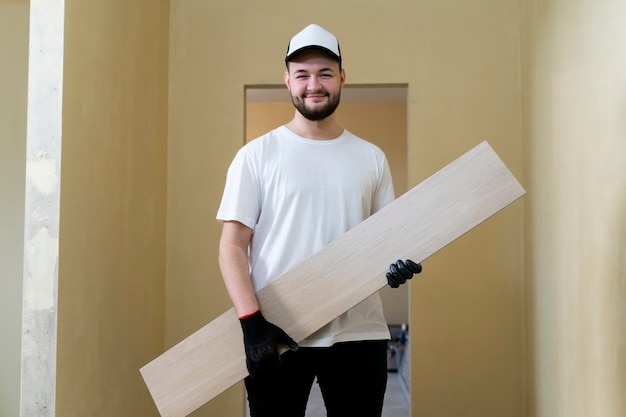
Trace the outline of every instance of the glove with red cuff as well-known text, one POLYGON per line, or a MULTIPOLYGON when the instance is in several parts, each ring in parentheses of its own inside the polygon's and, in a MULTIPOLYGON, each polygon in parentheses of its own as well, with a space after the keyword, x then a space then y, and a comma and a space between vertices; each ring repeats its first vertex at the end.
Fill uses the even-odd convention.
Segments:
POLYGON ((276 367, 280 364, 280 360, 277 345, 282 344, 294 351, 298 349, 298 344, 279 327, 267 321, 263 316, 260 310, 239 318, 243 333, 247 369, 251 376, 255 376, 268 371, 276 367))

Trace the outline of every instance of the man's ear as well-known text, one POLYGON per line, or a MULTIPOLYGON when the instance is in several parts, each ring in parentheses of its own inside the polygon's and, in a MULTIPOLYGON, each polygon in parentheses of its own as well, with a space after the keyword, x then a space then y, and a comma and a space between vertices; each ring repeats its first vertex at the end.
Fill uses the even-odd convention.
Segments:
POLYGON ((340 75, 341 83, 341 87, 343 88, 345 84, 346 79, 345 70, 344 68, 341 68, 340 75))
POLYGON ((289 70, 286 70, 284 73, 284 82, 289 91, 290 89, 290 83, 289 70))

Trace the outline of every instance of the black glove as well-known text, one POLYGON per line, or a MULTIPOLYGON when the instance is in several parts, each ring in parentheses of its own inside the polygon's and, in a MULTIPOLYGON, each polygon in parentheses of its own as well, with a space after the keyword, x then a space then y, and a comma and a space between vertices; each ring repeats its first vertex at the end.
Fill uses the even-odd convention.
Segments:
POLYGON ((243 331, 246 360, 247 369, 251 376, 270 370, 279 365, 280 361, 277 345, 282 344, 294 351, 298 349, 298 344, 281 329, 277 326, 267 321, 263 316, 260 310, 253 314, 240 319, 240 323, 243 331))
POLYGON ((411 279, 413 275, 421 272, 422 268, 421 264, 408 260, 404 262, 401 260, 396 261, 398 262, 390 264, 389 272, 386 273, 387 280, 389 285, 393 288, 397 288, 401 285, 405 283, 407 279, 411 279))

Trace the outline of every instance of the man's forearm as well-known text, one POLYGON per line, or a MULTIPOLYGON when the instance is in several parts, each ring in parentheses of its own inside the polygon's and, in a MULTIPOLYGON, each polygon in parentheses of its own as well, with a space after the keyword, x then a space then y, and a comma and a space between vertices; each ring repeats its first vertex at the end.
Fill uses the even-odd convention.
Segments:
POLYGON ((227 243, 220 244, 219 263, 226 289, 237 312, 240 317, 250 314, 259 309, 259 304, 255 294, 249 272, 247 249, 244 249, 235 244, 227 243))

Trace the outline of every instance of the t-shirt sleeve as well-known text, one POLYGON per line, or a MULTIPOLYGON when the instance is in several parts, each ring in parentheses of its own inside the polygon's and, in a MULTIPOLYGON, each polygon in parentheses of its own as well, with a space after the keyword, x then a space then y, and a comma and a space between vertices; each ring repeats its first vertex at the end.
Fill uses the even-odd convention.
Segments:
POLYGON ((258 221, 261 205, 259 184, 257 170, 253 159, 243 147, 237 154, 233 160, 228 170, 222 199, 216 217, 218 221, 237 221, 252 229, 254 229, 258 221))
POLYGON ((382 158, 381 174, 379 179, 379 183, 372 202, 372 214, 374 214, 395 199, 392 177, 388 163, 384 154, 382 158))

